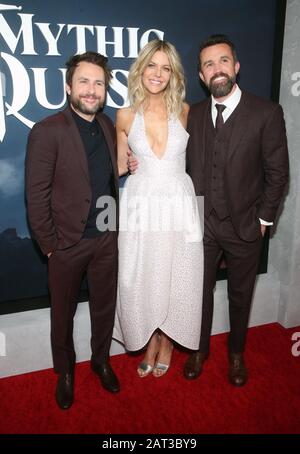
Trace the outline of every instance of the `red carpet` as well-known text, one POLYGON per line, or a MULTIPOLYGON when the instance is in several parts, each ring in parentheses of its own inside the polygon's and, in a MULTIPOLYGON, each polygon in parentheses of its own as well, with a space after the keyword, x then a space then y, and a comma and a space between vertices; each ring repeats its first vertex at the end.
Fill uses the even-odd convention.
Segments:
POLYGON ((249 434, 300 433, 300 356, 294 357, 291 353, 292 342, 291 337, 293 332, 300 332, 300 327, 287 330, 276 324, 250 328, 246 356, 246 363, 249 370, 249 382, 244 388, 235 388, 227 382, 227 368, 226 335, 217 335, 212 338, 212 346, 210 358, 205 364, 203 375, 197 381, 187 382, 182 375, 182 366, 188 354, 182 352, 174 351, 172 366, 166 376, 160 378, 148 377, 141 379, 136 374, 136 367, 142 356, 119 355, 112 357, 111 362, 121 381, 122 391, 116 395, 111 395, 101 388, 97 378, 90 370, 88 362, 76 364, 75 403, 69 411, 62 411, 57 408, 53 395, 56 383, 56 377, 52 370, 48 370, 2 379, 0 381, 1 404, 0 409, 0 433, 5 434, 89 433, 108 434, 172 434, 211 434, 238 433, 249 434))

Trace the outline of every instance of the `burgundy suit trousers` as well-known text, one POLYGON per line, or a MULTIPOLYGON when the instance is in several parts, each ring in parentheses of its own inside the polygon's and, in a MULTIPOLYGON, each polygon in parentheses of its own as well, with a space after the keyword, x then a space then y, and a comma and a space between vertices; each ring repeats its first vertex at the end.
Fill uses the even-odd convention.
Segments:
POLYGON ((117 232, 108 232, 98 237, 90 239, 82 239, 72 247, 62 250, 55 250, 49 259, 49 286, 51 297, 51 342, 54 368, 57 373, 66 373, 73 370, 76 358, 73 339, 73 319, 76 311, 78 298, 83 275, 86 271, 89 291, 89 304, 91 323, 91 340, 92 362, 100 364, 107 360, 111 343, 114 320, 117 286, 117 232))
POLYGON ((229 352, 234 353, 242 353, 244 350, 249 316, 252 298, 260 257, 262 245, 262 237, 259 229, 256 241, 247 242, 239 238, 235 231, 230 219, 230 217, 220 221, 213 210, 210 215, 205 218, 204 237, 204 281, 202 322, 200 344, 199 350, 204 353, 208 353, 209 349, 211 330, 212 326, 214 302, 213 294, 216 283, 216 276, 222 253, 224 253, 227 267, 229 309, 230 331, 228 341, 229 352))

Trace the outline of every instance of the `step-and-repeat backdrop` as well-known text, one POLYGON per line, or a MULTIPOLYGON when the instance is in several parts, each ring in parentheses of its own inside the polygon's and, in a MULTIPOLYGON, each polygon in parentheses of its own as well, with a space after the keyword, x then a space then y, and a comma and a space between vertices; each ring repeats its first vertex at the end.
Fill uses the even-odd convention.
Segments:
POLYGON ((199 42, 210 34, 227 33, 236 44, 241 66, 239 83, 242 89, 270 98, 271 94, 273 57, 276 28, 276 0, 226 0, 153 0, 149 2, 138 0, 114 0, 110 2, 99 0, 54 0, 47 2, 40 0, 21 0, 17 3, 10 2, 0 3, 0 302, 11 301, 12 312, 15 300, 47 295, 47 264, 30 235, 27 221, 24 194, 24 162, 28 132, 35 122, 63 108, 67 100, 64 87, 65 63, 71 55, 91 50, 107 55, 114 75, 109 91, 105 112, 114 120, 116 109, 127 105, 127 81, 128 69, 140 50, 148 41, 157 37, 172 42, 181 55, 187 78, 187 102, 192 103, 204 98, 205 94, 199 82, 197 65, 199 42))

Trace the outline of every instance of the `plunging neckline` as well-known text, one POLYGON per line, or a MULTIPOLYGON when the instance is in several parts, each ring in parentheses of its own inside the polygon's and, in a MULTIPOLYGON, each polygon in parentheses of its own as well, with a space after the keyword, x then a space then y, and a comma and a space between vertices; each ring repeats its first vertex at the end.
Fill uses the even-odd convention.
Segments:
POLYGON ((167 152, 169 143, 170 129, 169 118, 167 121, 167 138, 165 148, 163 153, 160 158, 156 153, 155 153, 150 145, 149 141, 147 136, 146 129, 144 114, 145 113, 141 112, 142 121, 143 125, 143 129, 147 145, 151 153, 159 160, 163 160, 167 152))

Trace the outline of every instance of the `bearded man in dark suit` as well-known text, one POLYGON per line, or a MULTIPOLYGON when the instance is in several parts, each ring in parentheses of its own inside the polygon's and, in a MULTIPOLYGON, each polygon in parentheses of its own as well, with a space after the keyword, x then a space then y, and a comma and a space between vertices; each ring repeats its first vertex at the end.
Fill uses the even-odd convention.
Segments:
POLYGON ((95 52, 87 52, 73 57, 67 62, 66 85, 69 105, 65 110, 49 117, 34 126, 29 135, 26 162, 26 191, 29 221, 35 238, 44 254, 48 256, 49 286, 51 297, 51 341, 54 369, 58 375, 56 391, 56 401, 61 410, 70 408, 74 399, 74 379, 75 353, 73 339, 73 319, 76 311, 77 301, 83 274, 87 272, 91 326, 92 369, 98 376, 104 389, 114 393, 119 391, 119 382, 108 360, 113 328, 116 298, 117 270, 117 229, 118 173, 116 157, 116 141, 114 125, 110 119, 100 111, 103 107, 111 75, 107 62, 107 58, 95 52), (107 213, 109 220, 104 222, 107 213))
POLYGON ((274 103, 240 90, 236 82, 236 77, 240 68, 234 44, 224 35, 213 35, 201 44, 199 57, 200 77, 211 93, 211 97, 191 107, 189 115, 188 130, 190 137, 187 152, 187 170, 193 181, 197 195, 204 197, 204 286, 201 333, 199 350, 190 355, 184 367, 184 376, 188 379, 195 379, 201 374, 204 362, 208 357, 213 314, 213 296, 218 265, 223 253, 227 264, 230 331, 228 339, 229 365, 229 381, 236 386, 244 386, 248 377, 243 355, 245 347, 248 322, 254 286, 259 263, 262 243, 267 226, 272 225, 288 179, 288 155, 285 126, 282 109, 278 104, 274 103))

